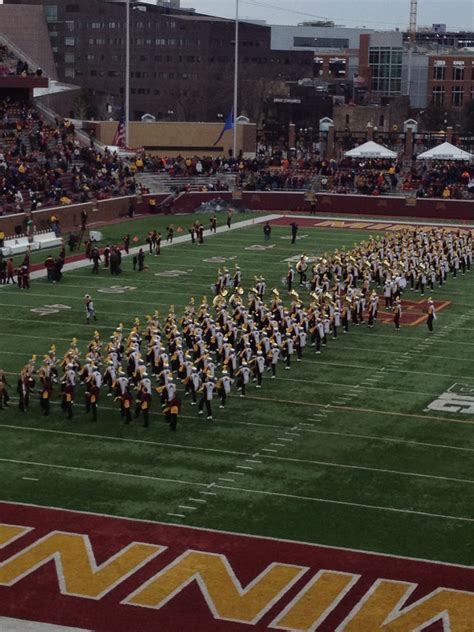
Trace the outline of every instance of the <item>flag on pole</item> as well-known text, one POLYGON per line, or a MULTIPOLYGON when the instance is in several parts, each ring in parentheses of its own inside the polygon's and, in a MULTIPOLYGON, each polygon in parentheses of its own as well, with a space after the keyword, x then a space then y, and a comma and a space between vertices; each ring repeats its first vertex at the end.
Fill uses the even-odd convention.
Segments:
POLYGON ((214 144, 214 146, 218 144, 222 138, 225 132, 234 128, 234 109, 232 108, 224 124, 224 126, 220 134, 214 144))
POLYGON ((125 118, 123 114, 122 114, 118 124, 118 127, 113 139, 112 144, 115 146, 122 148, 126 148, 125 137, 125 118))

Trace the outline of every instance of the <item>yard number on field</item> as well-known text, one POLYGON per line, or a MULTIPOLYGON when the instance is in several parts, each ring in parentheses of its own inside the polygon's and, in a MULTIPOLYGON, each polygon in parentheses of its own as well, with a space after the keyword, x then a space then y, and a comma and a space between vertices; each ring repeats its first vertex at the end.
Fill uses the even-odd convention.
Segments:
POLYGON ((132 291, 136 290, 138 288, 131 286, 125 286, 115 285, 108 288, 103 288, 98 290, 99 293, 112 294, 121 294, 132 291))
POLYGON ((59 304, 54 304, 52 305, 46 305, 36 308, 31 309, 30 312, 37 314, 41 317, 47 316, 53 314, 59 313, 62 310, 69 310, 73 308, 67 305, 59 304))
POLYGON ((474 414, 474 385, 456 383, 448 389, 448 391, 442 394, 434 401, 429 404, 426 411, 435 411, 455 413, 474 414))

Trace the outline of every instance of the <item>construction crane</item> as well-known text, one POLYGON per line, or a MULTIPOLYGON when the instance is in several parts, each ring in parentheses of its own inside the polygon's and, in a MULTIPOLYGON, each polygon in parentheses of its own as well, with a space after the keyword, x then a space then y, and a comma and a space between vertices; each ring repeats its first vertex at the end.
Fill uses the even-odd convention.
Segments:
POLYGON ((413 50, 415 46, 416 42, 417 20, 417 16, 418 0, 410 0, 410 9, 409 32, 408 66, 407 85, 407 93, 410 97, 410 91, 412 79, 413 50))

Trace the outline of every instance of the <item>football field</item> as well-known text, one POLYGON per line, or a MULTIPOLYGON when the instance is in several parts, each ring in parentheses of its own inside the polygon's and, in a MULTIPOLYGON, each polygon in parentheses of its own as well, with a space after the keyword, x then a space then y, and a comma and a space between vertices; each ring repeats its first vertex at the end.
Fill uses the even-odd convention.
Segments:
MULTIPOLYGON (((205 237, 205 244, 178 243, 162 249, 161 256, 146 255, 146 271, 133 272, 131 257, 124 257, 122 276, 113 278, 106 269, 91 275, 91 266, 66 271, 60 284, 51 285, 44 278, 34 279, 28 292, 12 286, 0 288, 0 367, 7 372, 12 401, 8 409, 0 410, 0 468, 2 500, 297 541, 463 565, 473 565, 474 493, 474 270, 421 297, 409 288, 404 292, 405 315, 414 314, 396 333, 390 315, 378 320, 375 327, 351 326, 348 334, 329 339, 319 356, 307 345, 301 363, 293 362, 289 372, 279 363, 276 381, 265 374, 261 391, 250 385, 245 400, 234 390, 224 411, 215 398, 212 423, 200 418, 184 396, 177 432, 171 434, 155 397, 149 429, 136 422, 124 426, 115 400, 102 392, 97 423, 85 415, 83 388, 77 388, 74 418, 69 422, 60 408, 60 392, 56 385, 49 419, 41 415, 36 389, 28 413, 19 412, 15 398, 18 372, 34 353, 39 361, 54 343, 61 358, 75 336, 83 358, 96 328, 105 342, 120 322, 127 333, 137 316, 144 325, 146 315, 158 309, 163 320, 172 304, 179 315, 194 295, 197 305, 204 294, 211 300, 218 267, 240 265, 245 292, 254 284, 254 275, 266 276, 268 303, 273 286, 278 288, 286 305, 290 302, 282 283, 288 259, 302 254, 317 255, 350 246, 380 232, 371 228, 331 227, 314 220, 301 222, 296 243, 291 244, 289 227, 280 219, 273 221, 271 240, 264 243, 261 219, 249 214, 235 217, 233 230, 205 237), (432 335, 427 330, 424 311, 428 294, 441 306, 432 335), (85 323, 84 294, 92 295, 99 320, 91 325, 85 323)), ((144 241, 148 230, 156 228, 164 234, 167 218, 149 218, 102 228, 105 242, 118 243, 126 231, 144 241)), ((173 217, 174 225, 188 231, 189 217, 173 217)), ((306 303, 309 292, 297 289, 306 303)), ((206 228, 210 216, 202 216, 206 228)))

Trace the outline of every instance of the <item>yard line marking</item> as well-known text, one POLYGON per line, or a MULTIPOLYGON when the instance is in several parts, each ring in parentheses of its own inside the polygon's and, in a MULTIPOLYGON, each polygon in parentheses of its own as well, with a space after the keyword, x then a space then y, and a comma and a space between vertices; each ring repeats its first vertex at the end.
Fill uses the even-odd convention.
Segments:
POLYGON ((279 443, 275 443, 273 442, 269 444, 275 446, 280 447, 285 447, 284 444, 279 443))
POLYGON ((474 480, 468 479, 463 479, 420 473, 371 467, 358 465, 344 464, 314 460, 302 459, 288 457, 272 456, 266 456, 267 459, 289 462, 308 464, 347 469, 352 469, 373 472, 377 472, 386 474, 390 474, 423 478, 453 482, 467 484, 474 484, 474 480))
POLYGON ((171 512, 166 514, 169 516, 184 518, 185 516, 184 514, 172 513, 171 512))
POLYGON ((56 469, 87 472, 90 473, 132 478, 157 481, 185 485, 189 485, 202 487, 206 487, 205 483, 194 482, 183 480, 173 479, 128 473, 88 468, 47 463, 12 459, 0 458, 0 462, 10 463, 22 465, 29 465, 56 469))
POLYGON ((275 453, 277 452, 277 450, 265 448, 263 448, 262 451, 266 452, 270 452, 275 453))
MULTIPOLYGON (((69 431, 40 428, 28 426, 19 426, 0 423, 0 428, 30 431, 63 435, 69 435, 72 437, 83 437, 89 439, 103 439, 120 442, 142 444, 161 447, 188 450, 193 450, 207 452, 214 452, 220 454, 226 454, 238 456, 251 456, 250 453, 212 448, 208 448, 197 446, 177 444, 128 438, 103 435, 99 434, 81 433, 69 431)), ((115 409, 100 407, 104 410, 113 410, 115 409)))
POLYGON ((235 480, 234 479, 224 478, 219 477, 218 480, 221 480, 227 482, 235 482, 235 480))
POLYGON ((310 402, 293 400, 286 400, 262 397, 248 396, 247 400, 264 401, 271 401, 275 403, 280 403, 304 406, 307 407, 321 407, 330 408, 334 410, 341 410, 345 412, 350 411, 364 413, 371 413, 392 416, 397 416, 416 419, 424 421, 430 420, 454 423, 461 424, 474 425, 474 420, 458 419, 443 417, 439 417, 432 415, 403 413, 391 411, 375 410, 377 409, 360 408, 345 406, 347 407, 341 407, 330 404, 319 404, 314 402, 310 402))
POLYGON ((261 464, 262 462, 263 461, 257 460, 245 459, 246 462, 257 464, 261 464))
POLYGON ((242 476, 245 474, 241 472, 228 471, 227 473, 231 475, 237 475, 242 476))
POLYGON ((196 507, 183 505, 179 505, 177 506, 181 509, 190 510, 196 510, 196 507))
POLYGON ((29 481, 38 482, 39 480, 38 478, 26 477, 22 477, 22 480, 29 481))
POLYGON ((190 501, 200 503, 206 503, 208 502, 204 499, 200 499, 192 498, 191 497, 187 499, 190 501))
POLYGON ((294 440, 290 438, 279 438, 279 440, 287 442, 291 442, 294 440))
POLYGON ((249 466, 244 466, 238 465, 237 464, 236 469, 253 470, 253 467, 249 466))
POLYGON ((205 495, 215 496, 218 495, 214 492, 205 491, 201 491, 198 493, 205 495))
POLYGON ((381 511, 414 515, 426 517, 474 523, 474 518, 470 518, 461 516, 457 516, 406 509, 402 509, 391 507, 352 502, 325 498, 312 497, 260 490, 217 485, 221 489, 244 492, 251 494, 273 496, 295 500, 300 500, 326 504, 332 504, 381 511))
POLYGON ((341 436, 389 442, 409 444, 410 445, 420 446, 434 448, 449 449, 461 451, 474 452, 474 448, 469 448, 442 444, 438 444, 402 439, 391 437, 385 437, 374 435, 370 435, 354 433, 347 433, 335 431, 313 429, 304 431, 307 432, 318 434, 341 436))

